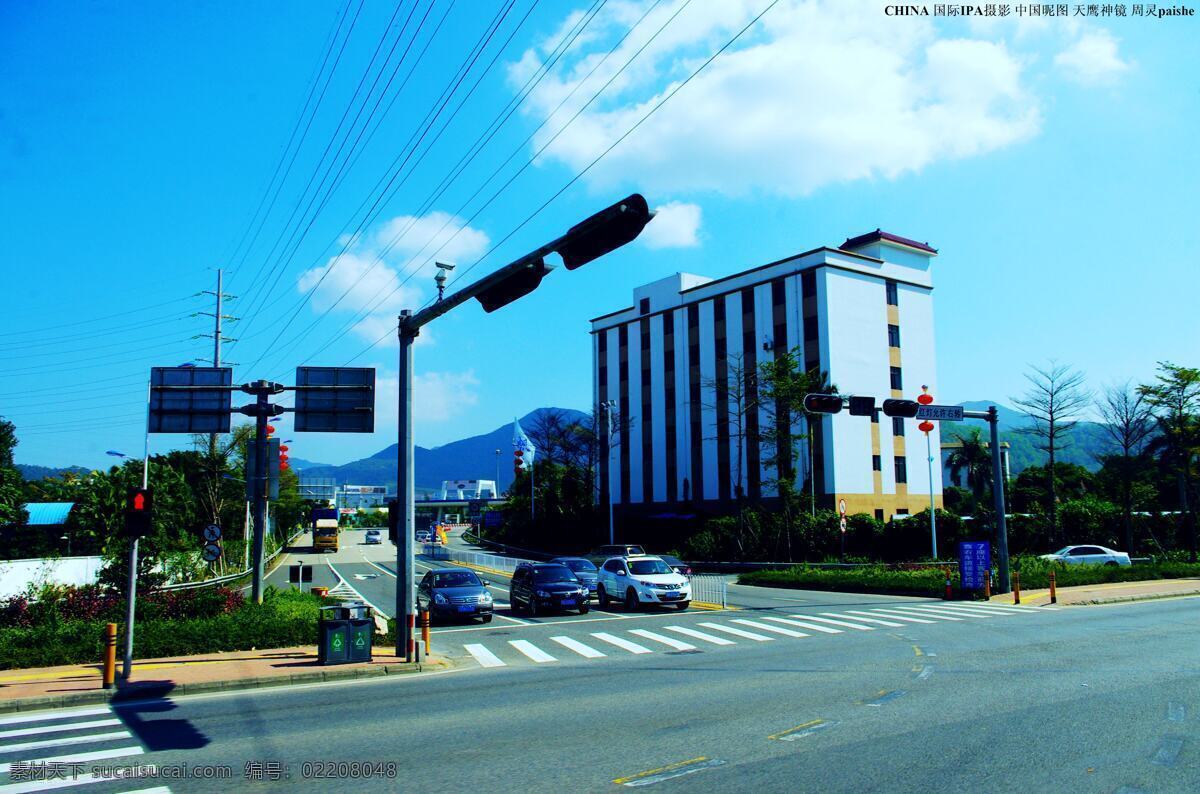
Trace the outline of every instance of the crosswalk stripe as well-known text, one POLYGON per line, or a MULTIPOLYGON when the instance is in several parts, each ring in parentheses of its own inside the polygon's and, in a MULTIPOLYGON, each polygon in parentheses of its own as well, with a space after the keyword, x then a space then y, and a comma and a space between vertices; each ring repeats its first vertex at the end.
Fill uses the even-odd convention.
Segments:
POLYGON ((815 621, 820 623, 844 627, 862 631, 874 631, 873 627, 861 625, 860 623, 856 623, 843 621, 803 614, 804 615, 793 615, 793 617, 800 618, 804 620, 815 621))
POLYGON ((14 716, 0 717, 0 725, 7 725, 23 723, 67 719, 78 717, 93 716, 104 714, 113 714, 109 707, 97 707, 95 708, 84 708, 45 712, 26 713, 14 716))
POLYGON ((926 607, 932 609, 940 609, 952 614, 964 614, 982 617, 1012 617, 1011 613, 992 611, 994 610, 978 609, 973 607, 953 605, 935 606, 926 607))
POLYGON ((787 636, 799 638, 811 636, 802 632, 796 631, 778 626, 774 626, 752 620, 742 619, 734 619, 733 622, 752 627, 761 630, 776 633, 787 636))
POLYGON ((1022 607, 1001 606, 993 604, 973 603, 970 607, 982 611, 992 611, 1007 614, 1016 614, 1027 613, 1026 608, 1022 607))
POLYGON ((0 753, 6 753, 96 742, 111 741, 130 738, 132 734, 128 731, 116 731, 107 733, 57 738, 59 739, 44 740, 0 746, 0 753))
POLYGON ((664 644, 677 650, 685 651, 692 650, 696 650, 696 646, 690 644, 680 640, 662 635, 655 632, 643 629, 634 629, 629 632, 635 634, 641 637, 664 644))
POLYGON ((814 623, 804 622, 784 618, 772 617, 765 617, 762 619, 802 628, 804 628, 823 633, 832 634, 838 634, 843 633, 842 630, 829 627, 814 623))
POLYGON ((987 619, 991 616, 958 610, 951 607, 929 606, 907 607, 906 609, 917 614, 931 615, 941 618, 945 618, 948 616, 955 616, 955 619, 987 619))
MULTIPOLYGON (((931 624, 935 621, 919 618, 917 618, 885 610, 875 609, 871 614, 880 614, 886 617, 901 621, 915 623, 931 624)), ((852 614, 868 614, 868 613, 849 610, 847 611, 852 614)))
POLYGON ((587 658, 600 658, 605 656, 605 654, 571 638, 566 636, 554 636, 549 639, 587 658))
POLYGON ((0 786, 0 794, 21 794, 100 783, 111 782, 115 779, 110 775, 101 775, 93 773, 85 773, 80 775, 54 779, 38 780, 0 786))
POLYGON ((854 620, 873 623, 890 627, 903 627, 904 624, 876 618, 845 615, 838 613, 821 613, 824 615, 835 618, 846 618, 854 620))
POLYGON ((463 647, 478 661, 480 665, 487 668, 494 667, 506 666, 506 663, 500 659, 483 645, 479 644, 467 644, 463 647))
POLYGON ((133 746, 82 753, 69 754, 35 759, 26 759, 21 762, 12 762, 0 764, 0 774, 8 774, 11 770, 13 763, 43 764, 56 763, 85 763, 91 761, 135 755, 142 755, 144 751, 141 746, 133 746))
POLYGON ((664 629, 668 630, 718 645, 732 645, 737 644, 733 641, 729 640, 682 626, 665 626, 664 629))
POLYGON ((774 640, 776 638, 733 627, 725 626, 711 622, 702 622, 697 625, 710 629, 730 634, 743 638, 761 642, 774 640))
POLYGON ((119 794, 172 794, 171 789, 165 785, 157 787, 120 792, 119 794))
POLYGON ((525 640, 513 640, 508 643, 517 650, 535 662, 541 663, 556 662, 556 658, 546 653, 530 642, 525 640))
POLYGON ((58 725, 33 727, 0 732, 0 739, 48 733, 88 729, 88 728, 113 726, 122 724, 120 719, 106 719, 58 725))
POLYGON ((927 610, 918 609, 910 607, 892 607, 887 612, 905 614, 913 614, 939 620, 958 621, 962 621, 963 618, 946 615, 927 610))
POLYGON ((591 636, 620 648, 634 654, 641 654, 652 653, 651 649, 614 635, 604 632, 594 632, 591 636))

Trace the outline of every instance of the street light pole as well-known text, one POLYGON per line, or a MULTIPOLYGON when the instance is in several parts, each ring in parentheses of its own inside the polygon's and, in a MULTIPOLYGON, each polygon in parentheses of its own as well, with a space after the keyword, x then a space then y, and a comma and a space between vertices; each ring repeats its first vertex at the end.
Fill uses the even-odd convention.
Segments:
POLYGON ((996 525, 998 552, 999 582, 998 593, 1006 593, 1010 591, 1009 553, 1005 510, 1006 508, 1004 491, 1005 483, 1002 465, 998 426, 998 413, 995 406, 990 406, 987 412, 987 418, 990 428, 990 440, 993 476, 993 507, 996 517, 996 525))
POLYGON ((396 657, 413 662, 414 647, 413 634, 415 622, 414 575, 415 489, 414 469, 414 443, 412 435, 412 402, 413 346, 420 327, 411 327, 406 321, 412 317, 411 310, 402 310, 399 322, 399 340, 400 344, 398 378, 399 382, 398 409, 399 417, 398 473, 397 496, 401 513, 397 526, 403 537, 403 543, 397 543, 396 644, 396 657))
POLYGON ((930 433, 925 433, 927 448, 928 472, 929 480, 930 514, 931 539, 932 549, 932 559, 936 561, 938 557, 936 527, 934 488, 932 475, 933 467, 933 458, 931 450, 931 446, 930 433))
MULTIPOLYGON (((136 535, 130 539, 128 562, 129 567, 128 576, 127 603, 125 642, 122 664, 122 677, 126 680, 130 679, 132 671, 138 558, 139 539, 136 535)), ((147 383, 146 419, 142 479, 142 489, 148 489, 150 406, 151 382, 147 383)))
POLYGON ((614 525, 612 492, 611 449, 611 442, 613 434, 612 410, 616 403, 612 400, 608 400, 601 403, 606 419, 605 465, 608 472, 606 479, 606 498, 608 510, 609 545, 614 544, 614 525))

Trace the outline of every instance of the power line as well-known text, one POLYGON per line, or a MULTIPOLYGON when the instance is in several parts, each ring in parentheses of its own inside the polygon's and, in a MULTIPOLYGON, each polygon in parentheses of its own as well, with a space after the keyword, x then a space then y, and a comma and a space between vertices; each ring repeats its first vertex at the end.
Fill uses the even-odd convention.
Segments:
MULTIPOLYGON (((195 294, 112 314, 66 323, 55 323, 54 325, 30 329, 28 328, 14 331, 0 332, 0 337, 5 337, 27 335, 33 335, 79 326, 130 315, 194 299, 195 294)), ((21 322, 10 317, 8 322, 21 322)))

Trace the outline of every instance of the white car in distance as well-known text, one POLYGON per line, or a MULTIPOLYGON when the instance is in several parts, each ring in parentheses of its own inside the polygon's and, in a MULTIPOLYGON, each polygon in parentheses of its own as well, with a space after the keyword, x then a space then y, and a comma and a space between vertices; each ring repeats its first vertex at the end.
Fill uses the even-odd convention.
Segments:
POLYGON ((623 602, 627 610, 634 610, 645 604, 670 605, 681 611, 686 610, 691 599, 690 582, 688 578, 677 573, 661 558, 649 555, 632 555, 608 558, 599 568, 597 587, 598 606, 605 608, 610 601, 623 602))
POLYGON ((1126 567, 1132 564, 1128 553, 1116 551, 1106 547, 1091 545, 1074 545, 1065 547, 1051 554, 1041 555, 1041 559, 1072 564, 1084 564, 1118 566, 1126 567))

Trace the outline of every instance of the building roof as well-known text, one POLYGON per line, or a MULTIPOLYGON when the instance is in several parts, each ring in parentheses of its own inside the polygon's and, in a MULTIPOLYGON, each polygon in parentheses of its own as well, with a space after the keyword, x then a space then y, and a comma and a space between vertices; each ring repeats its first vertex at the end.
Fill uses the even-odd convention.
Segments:
POLYGON ((883 241, 894 243, 936 255, 938 251, 927 244, 907 238, 882 231, 878 228, 872 232, 848 239, 839 247, 850 250, 863 245, 883 241))
POLYGON ((68 502, 56 502, 54 503, 28 503, 24 505, 29 517, 27 526, 60 525, 65 524, 74 503, 68 502))

